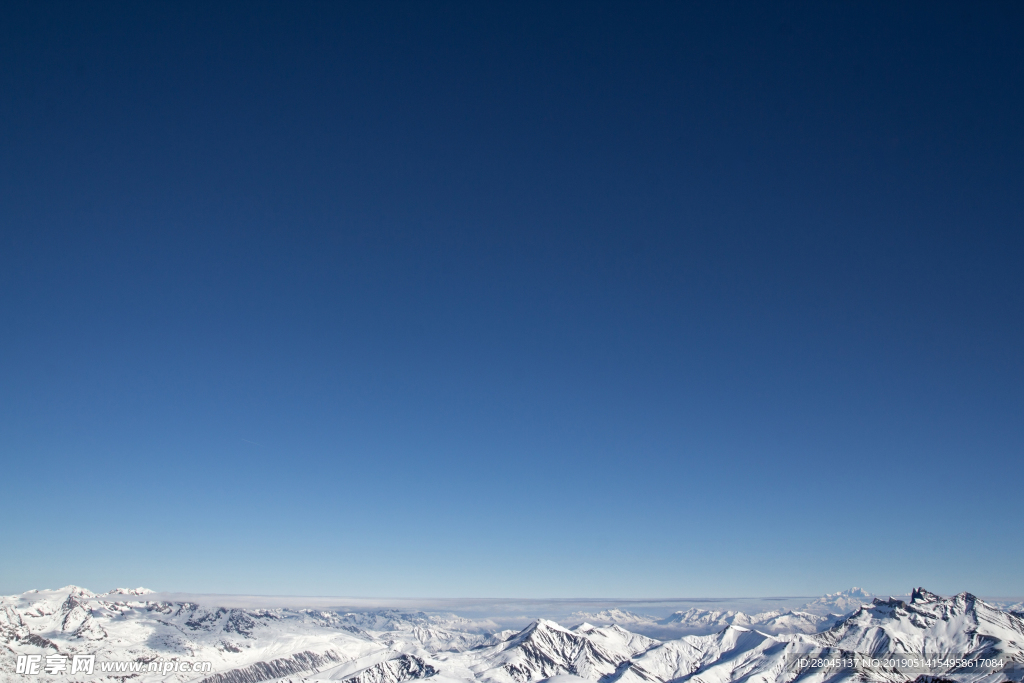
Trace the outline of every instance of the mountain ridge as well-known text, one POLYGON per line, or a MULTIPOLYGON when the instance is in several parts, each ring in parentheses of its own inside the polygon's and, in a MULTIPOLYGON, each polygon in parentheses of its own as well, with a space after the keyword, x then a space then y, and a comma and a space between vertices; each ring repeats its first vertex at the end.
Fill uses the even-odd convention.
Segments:
MULTIPOLYGON (((870 603, 847 591, 818 598, 822 605, 850 599, 863 603, 815 632, 802 631, 805 624, 827 619, 797 609, 748 615, 735 611, 685 610, 662 620, 703 620, 720 630, 668 639, 653 638, 615 624, 600 625, 584 622, 568 628, 550 619, 537 618, 521 629, 476 634, 461 630, 477 623, 457 615, 391 610, 350 611, 228 608, 152 600, 144 589, 118 589, 98 595, 75 585, 55 591, 35 591, 0 598, 0 681, 24 681, 15 671, 17 656, 92 653, 100 661, 209 660, 215 671, 201 676, 173 673, 166 675, 140 674, 131 681, 230 683, 297 682, 400 683, 428 678, 433 683, 537 683, 557 677, 563 683, 581 680, 599 683, 827 683, 858 680, 891 683, 916 680, 922 673, 891 667, 885 670, 865 666, 831 670, 793 669, 798 657, 852 652, 875 655, 893 652, 936 653, 1002 658, 1021 667, 1000 673, 954 670, 930 672, 958 683, 997 683, 1022 680, 1024 665, 1024 619, 967 592, 946 598, 916 587, 906 599, 873 597, 870 603), (771 633, 762 624, 776 624, 780 632, 771 633)), ((606 616, 642 621, 648 618, 619 610, 606 616)), ((56 682, 67 678, 42 674, 34 680, 56 682)), ((114 682, 115 677, 96 676, 88 680, 114 682)))

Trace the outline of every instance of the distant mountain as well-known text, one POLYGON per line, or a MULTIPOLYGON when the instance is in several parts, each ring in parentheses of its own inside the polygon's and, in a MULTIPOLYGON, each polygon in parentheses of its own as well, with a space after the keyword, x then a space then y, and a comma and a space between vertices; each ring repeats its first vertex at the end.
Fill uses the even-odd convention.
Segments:
POLYGON ((326 618, 334 618, 336 622, 353 628, 355 632, 363 632, 386 644, 412 641, 430 651, 467 650, 481 645, 488 641, 488 635, 470 632, 475 626, 470 620, 449 614, 443 615, 429 614, 422 612, 403 612, 395 610, 379 610, 359 613, 349 612, 338 615, 334 613, 321 613, 326 618))
POLYGON ((602 625, 607 625, 616 624, 624 626, 634 624, 656 624, 660 621, 655 617, 648 615, 642 615, 631 612, 613 608, 596 612, 574 612, 570 618, 577 622, 587 622, 602 625))
POLYGON ((826 595, 802 606, 801 611, 819 615, 836 614, 840 615, 849 613, 872 601, 875 596, 858 587, 854 587, 847 590, 826 595))
POLYGON ((757 630, 772 635, 799 633, 812 634, 829 628, 848 613, 865 603, 871 601, 871 596, 861 589, 854 588, 847 591, 823 596, 799 610, 778 610, 750 614, 733 610, 711 610, 696 608, 675 612, 664 619, 617 609, 609 609, 594 613, 576 612, 570 616, 573 620, 605 625, 615 624, 660 637, 679 637, 685 635, 705 635, 719 632, 731 625, 757 630))
POLYGON ((821 616, 802 611, 772 611, 748 615, 742 612, 692 609, 685 611, 677 612, 665 619, 658 622, 663 625, 675 627, 682 631, 694 634, 718 632, 731 625, 757 630, 771 634, 794 633, 814 633, 829 627, 839 619, 838 615, 821 616))
MULTIPOLYGON (((1024 680, 1024 619, 967 593, 947 598, 916 588, 908 600, 874 598, 820 632, 812 631, 829 618, 802 611, 767 612, 751 616, 741 612, 688 610, 660 620, 615 610, 596 614, 646 624, 717 629, 710 633, 658 640, 616 625, 581 623, 571 629, 539 618, 522 630, 483 634, 457 630, 474 624, 457 616, 395 611, 348 612, 280 609, 235 609, 150 599, 150 592, 138 589, 97 594, 69 585, 56 591, 36 591, 0 598, 0 681, 143 683, 252 683, 273 682, 400 683, 429 679, 426 683, 796 683, 910 682, 998 683, 1024 680), (997 659, 1016 666, 994 674, 971 667, 920 669, 857 662, 852 668, 810 667, 801 659, 851 657, 856 653, 877 657, 894 652, 997 659), (29 677, 15 672, 18 655, 97 655, 96 675, 82 679, 44 673, 29 677), (211 661, 214 670, 203 673, 103 673, 98 663, 117 661, 145 666, 152 662, 211 661)), ((834 604, 863 597, 846 592, 827 597, 834 604)))
POLYGON ((1019 615, 1024 615, 1024 601, 1009 601, 1003 600, 1001 601, 990 601, 991 604, 1005 611, 1013 612, 1019 615))

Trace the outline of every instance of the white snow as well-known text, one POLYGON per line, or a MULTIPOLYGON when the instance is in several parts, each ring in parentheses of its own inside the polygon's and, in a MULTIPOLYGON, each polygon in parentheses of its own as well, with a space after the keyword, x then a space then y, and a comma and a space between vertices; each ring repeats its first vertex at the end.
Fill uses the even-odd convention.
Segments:
MULTIPOLYGON (((1024 671, 1024 620, 964 592, 948 599, 917 589, 910 600, 869 600, 853 590, 824 597, 814 603, 831 607, 853 600, 862 603, 845 619, 801 610, 752 614, 730 611, 687 610, 662 619, 609 609, 571 628, 540 618, 522 630, 482 633, 473 629, 476 622, 455 615, 383 610, 360 612, 302 609, 246 609, 154 600, 146 589, 117 589, 99 595, 73 585, 0 598, 0 681, 24 681, 15 671, 17 654, 96 654, 99 661, 189 660, 213 662, 214 674, 206 683, 259 683, 263 681, 366 683, 402 683, 423 678, 435 683, 788 683, 824 683, 873 680, 900 683, 917 677, 903 671, 797 671, 787 664, 796 653, 851 652, 874 654, 893 652, 999 656, 1023 663, 1014 680, 1024 671), (631 631, 610 619, 639 624, 686 625, 714 631, 661 641, 631 631)), ((210 674, 144 673, 129 679, 132 683, 202 681, 210 674)), ((954 672, 943 677, 961 683, 1002 683, 1006 675, 954 672)), ((71 680, 42 674, 33 681, 71 680)), ((88 681, 115 681, 98 673, 88 681)))

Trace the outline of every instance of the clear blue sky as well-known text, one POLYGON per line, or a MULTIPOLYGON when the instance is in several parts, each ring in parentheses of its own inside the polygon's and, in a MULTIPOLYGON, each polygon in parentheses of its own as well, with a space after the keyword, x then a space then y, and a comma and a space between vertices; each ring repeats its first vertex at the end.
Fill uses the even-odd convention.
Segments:
POLYGON ((1024 7, 1019 3, 128 3, 9 3, 0 22, 0 541, 0 592, 77 583, 99 591, 126 584, 195 592, 373 596, 608 597, 810 595, 860 585, 877 592, 905 592, 913 585, 991 595, 1023 595, 1024 468, 1024 7))

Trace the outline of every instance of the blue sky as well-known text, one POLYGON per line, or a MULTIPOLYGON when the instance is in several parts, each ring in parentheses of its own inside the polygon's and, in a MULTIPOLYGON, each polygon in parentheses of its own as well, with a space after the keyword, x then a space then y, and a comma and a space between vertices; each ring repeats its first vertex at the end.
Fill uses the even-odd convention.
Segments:
POLYGON ((384 3, 138 4, 21 3, 0 22, 0 320, 0 456, 3 462, 0 589, 6 593, 73 583, 99 590, 127 584, 172 591, 350 596, 653 597, 813 595, 857 585, 884 594, 922 585, 937 591, 1020 596, 1024 415, 1024 157, 1021 10, 1019 4, 540 4, 384 3))

